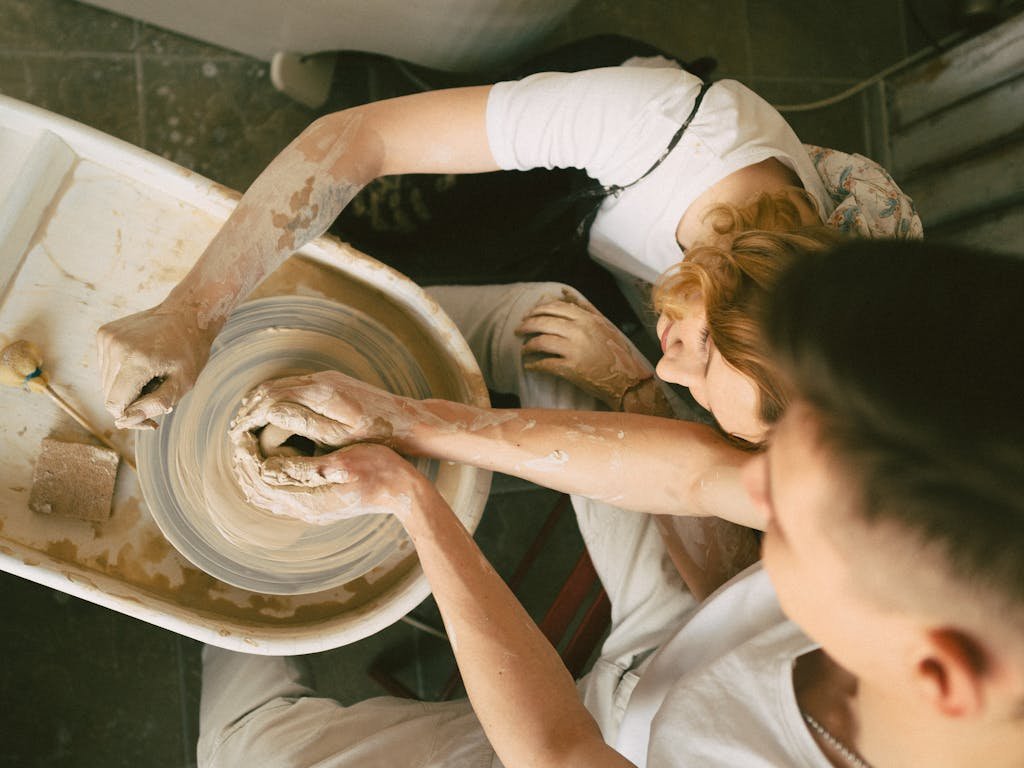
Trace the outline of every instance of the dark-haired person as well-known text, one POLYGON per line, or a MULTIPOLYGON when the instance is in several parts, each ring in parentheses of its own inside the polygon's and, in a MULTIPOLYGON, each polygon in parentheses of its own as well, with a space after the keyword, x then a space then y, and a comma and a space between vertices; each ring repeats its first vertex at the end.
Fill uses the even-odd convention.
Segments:
MULTIPOLYGON (((340 498, 355 491, 393 509, 411 534, 445 620, 473 707, 456 704, 430 706, 379 698, 347 708, 315 696, 297 663, 206 650, 200 764, 238 765, 258 754, 263 764, 492 766, 780 766, 1018 766, 1024 762, 1024 413, 1018 401, 1019 365, 1006 350, 1024 348, 1024 323, 1017 306, 1024 289, 1024 260, 931 245, 856 242, 801 259, 782 278, 766 311, 765 334, 791 398, 764 451, 743 468, 747 490, 765 518, 764 559, 711 596, 607 688, 586 677, 577 688, 550 647, 428 482, 384 445, 360 444, 315 460, 350 473, 340 498)), ((632 614, 619 611, 611 636, 623 643, 632 614)))

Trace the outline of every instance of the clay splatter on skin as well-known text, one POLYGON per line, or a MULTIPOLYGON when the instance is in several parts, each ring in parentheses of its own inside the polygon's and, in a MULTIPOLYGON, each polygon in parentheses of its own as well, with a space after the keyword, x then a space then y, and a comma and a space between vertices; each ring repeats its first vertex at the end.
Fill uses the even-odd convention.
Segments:
POLYGON ((341 183, 328 185, 327 189, 318 190, 316 201, 310 202, 314 189, 314 176, 309 176, 302 190, 291 197, 289 213, 275 212, 271 214, 271 222, 274 228, 281 232, 277 242, 278 249, 282 252, 290 252, 323 233, 341 210, 355 195, 360 189, 354 185, 341 183))
MULTIPOLYGON (((369 440, 387 443, 393 436, 407 433, 425 418, 426 411, 418 401, 386 394, 357 380, 331 370, 312 375, 295 376, 268 382, 255 388, 244 400, 229 431, 235 480, 249 503, 274 515, 300 520, 308 524, 321 525, 362 514, 392 513, 398 516, 411 507, 411 498, 401 495, 364 498, 360 491, 359 477, 343 465, 344 455, 333 450, 351 443, 369 440), (269 424, 283 432, 290 432, 306 437, 319 447, 320 457, 269 455, 261 449, 257 431, 267 429, 269 424), (372 402, 382 414, 352 416, 372 402), (340 385, 347 385, 355 394, 344 392, 340 385)), ((269 526, 270 519, 261 522, 269 526)))
POLYGON ((524 466, 530 469, 540 471, 556 471, 569 461, 570 457, 566 451, 560 450, 554 450, 545 457, 534 459, 524 462, 524 466))
POLYGON ((246 295, 290 253, 324 232, 337 215, 362 187, 366 172, 357 153, 349 152, 361 121, 357 118, 321 124, 297 139, 279 156, 278 160, 254 181, 235 213, 213 239, 200 260, 182 283, 172 293, 170 299, 193 310, 200 329, 218 328, 241 297, 246 295), (282 190, 299 189, 284 200, 282 190), (240 250, 250 255, 248 259, 238 259, 240 250))
MULTIPOLYGON (((179 390, 189 387, 206 359, 197 359, 192 370, 178 370, 167 362, 179 356, 187 360, 192 350, 204 347, 199 337, 216 334, 235 305, 291 253, 323 233, 362 185, 345 178, 346 168, 354 171, 360 162, 356 159, 344 164, 357 120, 340 124, 341 131, 329 130, 331 141, 324 142, 321 129, 312 139, 319 153, 311 153, 303 146, 307 139, 300 137, 252 183, 245 199, 212 240, 199 261, 163 303, 175 317, 187 317, 190 321, 164 324, 159 353, 119 360, 119 368, 154 372, 165 379, 163 396, 151 397, 151 414, 131 414, 128 422, 142 421, 141 417, 169 412, 179 390), (283 190, 301 188, 284 200, 283 190), (320 171, 322 162, 329 172, 320 171)), ((118 410, 129 403, 110 402, 107 409, 118 410)), ((121 325, 131 324, 133 316, 117 322, 121 325)), ((103 358, 107 357, 102 340, 99 347, 103 358)), ((119 427, 130 425, 119 418, 119 427)), ((137 382, 139 389, 146 382, 137 382)))
POLYGON ((620 440, 624 439, 625 435, 624 431, 606 427, 598 427, 579 421, 575 421, 571 428, 567 428, 565 435, 567 439, 578 442, 583 441, 603 443, 607 436, 614 436, 620 440))
MULTIPOLYGON (((520 417, 518 412, 494 413, 484 412, 477 416, 468 426, 469 432, 476 432, 491 427, 500 425, 517 419, 520 417)), ((528 426, 522 429, 528 429, 528 426)))

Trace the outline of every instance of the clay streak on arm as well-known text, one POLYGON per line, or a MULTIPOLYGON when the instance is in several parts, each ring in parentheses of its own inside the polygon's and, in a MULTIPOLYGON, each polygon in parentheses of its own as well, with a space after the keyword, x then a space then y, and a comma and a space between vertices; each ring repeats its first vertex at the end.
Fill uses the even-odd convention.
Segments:
POLYGON ((535 409, 495 411, 441 400, 423 400, 419 405, 420 415, 409 432, 396 437, 395 448, 409 454, 469 463, 487 469, 514 475, 559 491, 611 502, 627 509, 673 515, 717 515, 747 526, 758 519, 739 483, 739 469, 749 455, 729 445, 711 427, 683 421, 632 414, 535 409))
POLYGON ((359 114, 340 113, 317 121, 292 142, 256 179, 188 275, 172 292, 168 301, 182 305, 195 314, 200 329, 219 328, 233 308, 268 274, 293 252, 323 233, 366 182, 374 178, 382 154, 381 145, 372 132, 361 128, 362 119, 359 114))

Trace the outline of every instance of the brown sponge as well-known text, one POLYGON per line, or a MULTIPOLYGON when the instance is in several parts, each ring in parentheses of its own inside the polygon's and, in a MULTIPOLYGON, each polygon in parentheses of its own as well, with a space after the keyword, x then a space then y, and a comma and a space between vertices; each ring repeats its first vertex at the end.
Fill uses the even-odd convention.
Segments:
POLYGON ((93 445, 60 441, 52 438, 43 438, 41 453, 36 463, 29 503, 30 509, 35 512, 94 521, 106 521, 110 516, 119 456, 110 449, 93 445))

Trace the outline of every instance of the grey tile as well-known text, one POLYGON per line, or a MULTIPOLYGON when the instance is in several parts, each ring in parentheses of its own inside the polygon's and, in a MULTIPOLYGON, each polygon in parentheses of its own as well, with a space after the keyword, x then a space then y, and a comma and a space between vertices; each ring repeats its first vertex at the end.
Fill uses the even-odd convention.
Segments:
POLYGON ((48 54, 24 56, 0 51, 0 92, 78 121, 133 144, 139 144, 141 137, 135 65, 132 55, 112 57, 83 54, 53 55, 48 54))
POLYGON ((713 55, 719 62, 719 71, 728 74, 744 74, 750 71, 746 34, 745 0, 632 0, 628 4, 611 0, 582 0, 545 44, 551 46, 594 35, 612 33, 637 38, 684 60, 713 55))
POLYGON ((757 77, 856 78, 869 76, 902 58, 904 54, 900 8, 889 0, 868 0, 842 4, 817 0, 748 0, 748 13, 752 58, 752 73, 757 77))
POLYGON ((201 654, 202 644, 198 642, 182 636, 175 636, 178 662, 182 739, 181 737, 181 768, 193 768, 196 763, 196 746, 198 739, 202 668, 201 654))
POLYGON ((132 20, 70 0, 0 0, 0 50, 80 52, 113 51, 130 52, 134 42, 135 26, 132 20))
MULTIPOLYGON (((858 94, 835 105, 807 112, 788 112, 783 115, 803 142, 835 148, 843 151, 865 153, 867 146, 864 121, 864 103, 862 95, 858 94)), ((801 82, 776 80, 755 77, 747 79, 747 85, 772 103, 778 105, 807 103, 830 97, 843 91, 853 83, 849 81, 820 82, 808 81, 801 82)))
POLYGON ((234 189, 244 190, 258 174, 317 114, 299 105, 276 91, 270 82, 266 65, 250 59, 182 59, 145 56, 143 60, 144 95, 146 114, 145 148, 234 189))
POLYGON ((136 42, 136 49, 150 56, 162 56, 204 58, 223 58, 228 57, 245 58, 240 54, 217 46, 173 31, 139 21, 136 42))
MULTIPOLYGON (((417 673, 415 669, 420 649, 421 633, 401 621, 372 636, 343 647, 307 656, 313 671, 317 692, 347 705, 387 693, 369 675, 370 666, 376 658, 383 654, 392 654, 396 658, 392 666, 395 676, 411 687, 416 687, 417 673)), ((441 684, 434 679, 417 691, 425 697, 441 684)), ((442 655, 447 652, 443 642, 437 641, 442 655)))
POLYGON ((90 765, 180 767, 185 750, 181 721, 183 708, 180 693, 176 635, 153 626, 7 574, 0 574, 0 599, 5 620, 0 627, 0 653, 6 661, 0 668, 0 696, 4 713, 4 748, 0 753, 0 765, 53 767, 90 765))

